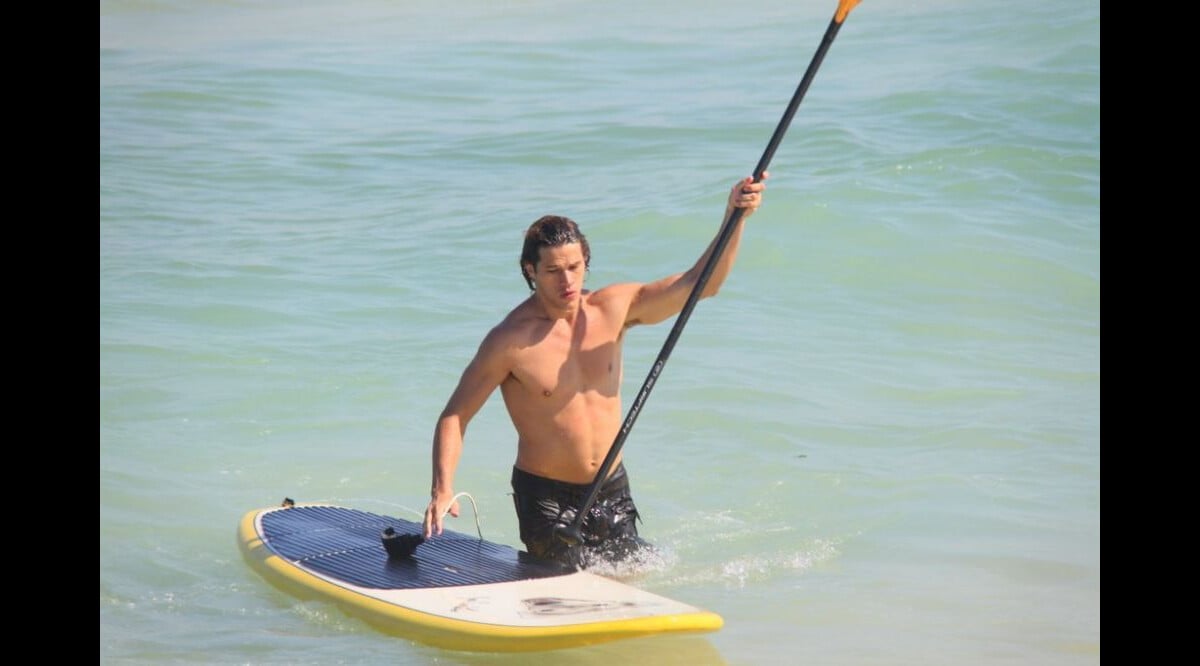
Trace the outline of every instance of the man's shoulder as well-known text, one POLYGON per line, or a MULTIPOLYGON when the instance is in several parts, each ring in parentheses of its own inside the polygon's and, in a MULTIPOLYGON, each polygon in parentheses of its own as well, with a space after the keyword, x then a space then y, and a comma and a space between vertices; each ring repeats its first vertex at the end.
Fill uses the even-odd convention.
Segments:
POLYGON ((643 285, 635 282, 621 282, 607 285, 597 290, 586 293, 587 302, 591 305, 603 307, 621 303, 627 304, 638 292, 643 285))
POLYGON ((526 300, 516 306, 488 332, 486 339, 494 344, 506 345, 515 339, 526 337, 532 329, 538 326, 543 321, 530 306, 530 302, 526 300))

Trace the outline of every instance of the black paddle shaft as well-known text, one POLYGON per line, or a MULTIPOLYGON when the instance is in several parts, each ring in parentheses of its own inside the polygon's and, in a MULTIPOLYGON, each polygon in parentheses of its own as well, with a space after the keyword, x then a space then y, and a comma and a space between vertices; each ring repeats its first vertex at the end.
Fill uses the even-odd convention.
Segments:
MULTIPOLYGON (((715 246, 687 300, 676 320, 658 356, 634 401, 610 449, 590 486, 588 493, 570 526, 557 528, 555 532, 559 539, 571 545, 583 544, 582 525, 638 416, 664 367, 730 238, 743 217, 744 209, 735 208, 720 230, 715 246)), ((794 115, 841 25, 836 15, 831 21, 819 46, 754 171, 753 182, 760 182, 794 115)))

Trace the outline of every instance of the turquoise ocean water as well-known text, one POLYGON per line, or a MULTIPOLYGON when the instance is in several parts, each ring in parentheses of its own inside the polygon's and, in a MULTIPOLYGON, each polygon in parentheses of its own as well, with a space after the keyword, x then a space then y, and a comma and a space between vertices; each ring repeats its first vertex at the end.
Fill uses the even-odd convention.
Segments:
MULTIPOLYGON (((624 447, 644 535, 665 553, 636 574, 636 585, 721 613, 726 627, 705 637, 648 639, 534 655, 457 654, 384 635, 320 602, 299 602, 269 586, 242 562, 233 535, 244 512, 292 497, 416 519, 426 504, 433 422, 484 332, 528 292, 516 266, 522 230, 540 214, 559 213, 578 219, 593 245, 590 284, 654 279, 690 266, 718 228, 728 184, 752 171, 831 19, 836 1, 675 2, 347 0, 100 2, 100 515, 99 660, 110 664, 603 664, 614 663, 898 665, 1098 664, 1100 660, 1100 8, 1096 1, 865 0, 846 20, 773 161, 766 203, 749 223, 737 267, 720 295, 698 305, 624 447)), ((484 537, 519 546, 508 481, 516 443, 497 394, 471 425, 456 487, 477 499, 484 537)), ((626 341, 625 405, 636 395, 671 326, 634 328, 626 341)), ((474 531, 469 504, 452 528, 474 531)))

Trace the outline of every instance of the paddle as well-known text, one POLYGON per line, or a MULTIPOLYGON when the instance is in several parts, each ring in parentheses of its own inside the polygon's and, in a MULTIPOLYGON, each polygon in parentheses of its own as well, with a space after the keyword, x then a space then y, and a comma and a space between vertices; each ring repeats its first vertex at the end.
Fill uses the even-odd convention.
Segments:
MULTIPOLYGON (((589 488, 587 495, 570 526, 557 526, 554 533, 562 541, 573 546, 583 544, 582 524, 595 501, 611 468, 678 339, 732 234, 743 215, 743 209, 735 208, 723 224, 712 252, 638 394, 634 400, 617 436, 589 488)), ((760 182, 804 95, 845 19, 860 0, 839 0, 838 8, 825 33, 821 42, 753 173, 753 182, 760 182)))

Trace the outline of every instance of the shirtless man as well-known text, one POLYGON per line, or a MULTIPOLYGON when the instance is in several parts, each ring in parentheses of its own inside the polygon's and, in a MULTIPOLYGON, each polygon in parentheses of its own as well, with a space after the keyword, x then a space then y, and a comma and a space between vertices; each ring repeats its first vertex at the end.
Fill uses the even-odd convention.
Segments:
MULTIPOLYGON (((619 555, 645 543, 637 536, 637 516, 623 464, 618 456, 582 526, 584 545, 572 547, 555 536, 554 527, 571 525, 621 427, 622 344, 628 327, 658 323, 681 312, 714 248, 715 240, 689 270, 648 283, 617 283, 594 291, 583 289, 590 258, 590 246, 574 221, 560 216, 543 216, 527 230, 519 266, 532 293, 487 333, 436 423, 432 449, 433 465, 431 499, 424 516, 424 537, 442 534, 444 515, 460 515, 452 485, 468 423, 498 386, 519 437, 512 481, 521 537, 530 555, 582 568, 592 556, 619 555)), ((732 186, 723 220, 728 219, 734 208, 743 208, 742 221, 751 216, 760 204, 765 184, 746 177, 732 186)), ((738 223, 700 297, 716 295, 734 264, 744 224, 738 223)))

